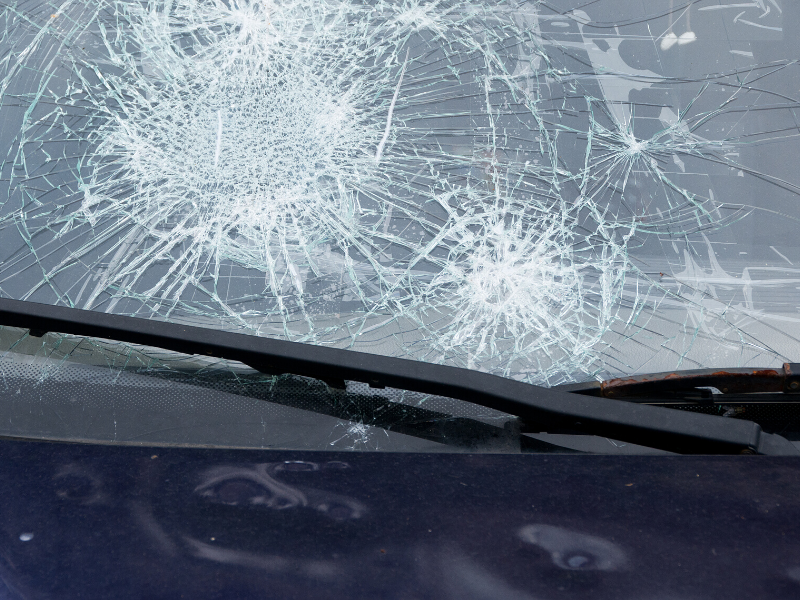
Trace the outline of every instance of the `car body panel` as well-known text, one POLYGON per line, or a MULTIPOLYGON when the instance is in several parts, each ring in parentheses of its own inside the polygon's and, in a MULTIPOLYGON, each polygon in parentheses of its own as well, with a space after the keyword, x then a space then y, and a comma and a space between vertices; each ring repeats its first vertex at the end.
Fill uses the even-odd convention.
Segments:
POLYGON ((572 598, 797 598, 800 592, 800 460, 780 457, 695 457, 484 454, 336 453, 72 444, 6 440, 0 443, 0 554, 7 595, 12 598, 572 598))

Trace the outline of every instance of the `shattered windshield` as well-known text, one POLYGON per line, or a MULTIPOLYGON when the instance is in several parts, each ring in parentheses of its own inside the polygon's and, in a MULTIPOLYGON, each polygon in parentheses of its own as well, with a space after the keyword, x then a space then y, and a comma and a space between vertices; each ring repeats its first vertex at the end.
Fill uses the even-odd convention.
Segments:
POLYGON ((0 10, 0 296, 189 324, 477 369, 547 386, 634 373, 710 367, 768 366, 798 360, 800 244, 797 234, 800 6, 784 0, 543 0, 539 1, 379 0, 10 0, 0 10))

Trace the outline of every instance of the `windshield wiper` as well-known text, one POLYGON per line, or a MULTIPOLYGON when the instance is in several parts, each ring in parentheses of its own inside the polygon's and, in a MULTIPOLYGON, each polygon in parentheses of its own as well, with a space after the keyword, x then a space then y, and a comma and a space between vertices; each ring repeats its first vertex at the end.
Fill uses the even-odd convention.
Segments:
POLYGON ((692 394, 707 399, 716 396, 728 396, 744 394, 784 394, 783 402, 800 402, 800 364, 785 362, 782 368, 742 368, 690 370, 649 374, 618 378, 586 384, 578 384, 561 387, 574 392, 617 399, 637 399, 645 402, 652 399, 678 399, 692 394))
POLYGON ((544 388, 494 375, 460 368, 266 338, 193 326, 0 298, 0 324, 27 329, 36 337, 51 332, 107 339, 160 348, 191 355, 203 355, 241 362, 263 373, 275 375, 287 373, 319 379, 335 387, 344 388, 346 380, 362 382, 378 388, 389 387, 454 398, 505 412, 520 418, 527 432, 575 431, 680 453, 727 454, 749 453, 799 455, 800 451, 784 438, 763 432, 756 423, 691 413, 544 388))

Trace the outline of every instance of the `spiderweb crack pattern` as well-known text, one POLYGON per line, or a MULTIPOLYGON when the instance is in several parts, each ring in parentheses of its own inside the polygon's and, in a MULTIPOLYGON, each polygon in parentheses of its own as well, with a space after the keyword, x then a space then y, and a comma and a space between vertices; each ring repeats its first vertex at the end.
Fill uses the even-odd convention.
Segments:
MULTIPOLYGON (((543 2, 409 0, 398 2, 355 0, 68 0, 56 4, 19 0, 0 11, 0 92, 4 129, 17 131, 0 173, 9 182, 0 231, 23 242, 6 260, 0 292, 7 296, 230 329, 312 343, 348 347, 482 369, 546 385, 584 378, 603 370, 607 335, 625 329, 618 311, 641 311, 639 291, 625 295, 633 279, 664 295, 672 292, 630 262, 629 249, 650 234, 685 236, 742 218, 679 182, 665 166, 686 157, 728 164, 737 140, 700 136, 699 129, 726 109, 700 110, 690 104, 658 132, 642 135, 597 90, 546 28, 557 19, 543 2)), ((576 13, 569 28, 590 22, 576 13)))

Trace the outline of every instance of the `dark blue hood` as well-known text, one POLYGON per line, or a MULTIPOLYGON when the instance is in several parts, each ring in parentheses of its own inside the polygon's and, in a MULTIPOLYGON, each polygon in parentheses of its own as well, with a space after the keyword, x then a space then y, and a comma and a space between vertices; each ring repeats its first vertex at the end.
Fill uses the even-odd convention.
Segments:
POLYGON ((375 454, 134 447, 6 441, 0 445, 1 574, 10 598, 451 598, 455 599, 538 598, 800 598, 800 460, 774 457, 614 457, 595 456, 375 454))

